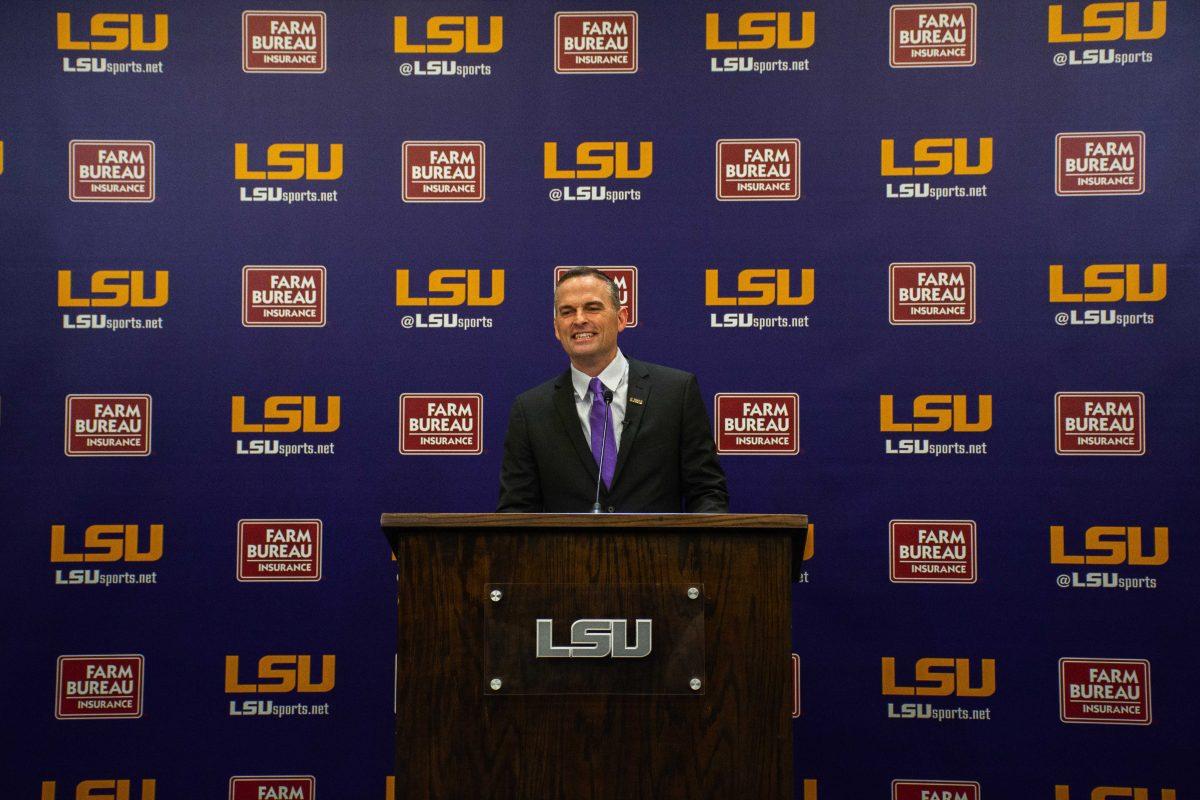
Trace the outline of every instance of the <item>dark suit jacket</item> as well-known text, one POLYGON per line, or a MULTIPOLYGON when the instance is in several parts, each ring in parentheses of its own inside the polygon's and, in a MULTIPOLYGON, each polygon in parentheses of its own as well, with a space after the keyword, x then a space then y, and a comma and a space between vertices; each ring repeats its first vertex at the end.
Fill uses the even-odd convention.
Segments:
MULTIPOLYGON (((600 488, 601 509, 611 512, 727 512, 729 503, 724 474, 716 456, 710 425, 694 374, 629 359, 629 389, 624 423, 611 489, 600 488)), ((513 404, 505 441, 498 512, 591 512, 599 472, 581 428, 569 369, 556 378, 518 396, 513 404)))

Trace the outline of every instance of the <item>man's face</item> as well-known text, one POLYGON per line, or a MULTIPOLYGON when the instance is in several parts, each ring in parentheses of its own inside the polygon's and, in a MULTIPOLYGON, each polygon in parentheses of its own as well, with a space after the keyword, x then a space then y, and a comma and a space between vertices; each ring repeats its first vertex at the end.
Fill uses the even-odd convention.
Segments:
POLYGON ((618 333, 625 329, 628 319, 628 310, 614 308, 608 285, 594 276, 585 275, 569 279, 557 287, 555 310, 554 334, 576 367, 604 367, 616 356, 618 333))

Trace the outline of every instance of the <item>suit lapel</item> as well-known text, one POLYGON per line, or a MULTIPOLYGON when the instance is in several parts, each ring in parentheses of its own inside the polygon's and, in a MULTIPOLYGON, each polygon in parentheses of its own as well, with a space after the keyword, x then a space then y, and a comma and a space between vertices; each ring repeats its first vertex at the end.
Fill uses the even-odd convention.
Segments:
POLYGON ((648 370, 639 362, 629 359, 629 390, 627 396, 624 422, 619 451, 612 484, 615 487, 632 449, 650 398, 652 386, 648 370))
POLYGON ((565 433, 582 461, 593 483, 598 478, 598 467, 583 435, 577 409, 570 369, 555 383, 554 404, 565 433))

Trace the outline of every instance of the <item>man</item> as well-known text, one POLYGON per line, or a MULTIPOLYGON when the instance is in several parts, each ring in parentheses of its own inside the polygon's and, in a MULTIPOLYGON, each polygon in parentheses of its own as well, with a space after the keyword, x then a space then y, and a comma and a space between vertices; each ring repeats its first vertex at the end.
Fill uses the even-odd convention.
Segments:
POLYGON ((610 278, 594 268, 578 267, 565 272, 555 290, 554 334, 570 358, 570 368, 558 377, 518 396, 512 407, 501 468, 499 512, 586 512, 592 510, 598 476, 600 480, 600 509, 607 512, 726 512, 728 499, 724 473, 717 460, 708 418, 694 374, 624 358, 616 341, 628 321, 628 310, 620 306, 618 288, 610 278))

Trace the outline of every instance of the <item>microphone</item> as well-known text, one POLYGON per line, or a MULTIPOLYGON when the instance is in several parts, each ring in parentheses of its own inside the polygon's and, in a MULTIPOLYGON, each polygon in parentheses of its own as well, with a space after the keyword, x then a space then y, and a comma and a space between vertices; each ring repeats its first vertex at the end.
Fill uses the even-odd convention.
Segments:
POLYGON ((592 513, 601 513, 601 505, 599 500, 600 494, 600 487, 603 475, 606 452, 605 442, 606 444, 608 424, 611 413, 611 405, 613 398, 612 390, 604 389, 603 394, 603 399, 605 403, 605 416, 601 444, 601 455, 595 492, 595 500, 592 509, 592 513))

